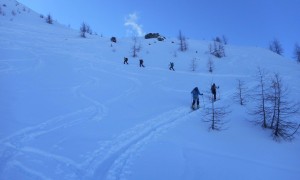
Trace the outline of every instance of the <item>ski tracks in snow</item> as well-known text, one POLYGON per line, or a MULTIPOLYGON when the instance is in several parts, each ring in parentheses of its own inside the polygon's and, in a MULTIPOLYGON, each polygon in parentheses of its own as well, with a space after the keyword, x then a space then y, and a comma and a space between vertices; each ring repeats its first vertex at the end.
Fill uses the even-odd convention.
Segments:
POLYGON ((52 164, 56 164, 56 175, 61 174, 63 179, 99 179, 116 180, 125 179, 131 173, 130 168, 136 156, 138 156, 142 150, 144 146, 151 142, 152 140, 166 132, 171 128, 188 119, 193 115, 185 106, 162 114, 147 121, 137 125, 127 130, 110 140, 100 143, 98 147, 85 155, 85 161, 81 163, 76 162, 69 158, 43 151, 35 148, 23 146, 25 142, 32 140, 44 134, 54 131, 59 128, 66 126, 71 126, 70 121, 74 123, 82 119, 76 119, 77 115, 90 110, 82 110, 82 112, 72 113, 66 116, 57 117, 45 123, 26 129, 0 141, 5 144, 4 150, 1 155, 2 166, 6 164, 6 167, 0 167, 2 176, 6 177, 6 170, 8 170, 12 167, 20 169, 26 174, 37 179, 51 179, 58 176, 49 176, 46 174, 41 174, 40 168, 45 168, 41 163, 46 162, 52 164), (34 167, 22 163, 22 160, 31 161, 34 167))
POLYGON ((95 151, 90 153, 87 155, 88 159, 83 163, 83 167, 87 170, 87 175, 83 178, 92 179, 100 179, 115 180, 126 179, 126 176, 130 175, 130 166, 132 165, 134 158, 138 155, 142 148, 154 139, 178 124, 179 123, 189 119, 192 115, 186 107, 183 107, 164 113, 156 117, 138 125, 122 133, 110 141, 105 142, 98 147, 95 151))
MULTIPOLYGON (((32 147, 28 147, 26 144, 46 134, 53 133, 62 128, 69 127, 79 124, 88 120, 94 120, 98 121, 104 118, 107 114, 107 109, 105 105, 95 98, 83 92, 83 89, 99 84, 100 80, 95 74, 86 75, 84 71, 92 69, 102 73, 118 76, 121 78, 125 78, 133 84, 120 95, 108 101, 110 103, 132 94, 140 89, 142 84, 138 79, 133 76, 122 76, 116 73, 104 71, 105 70, 95 69, 95 64, 91 63, 89 67, 79 69, 79 72, 85 74, 88 79, 73 87, 72 91, 74 95, 90 103, 88 107, 81 109, 49 119, 42 123, 31 127, 25 128, 7 137, 0 140, 1 145, 0 148, 0 178, 10 177, 14 170, 18 169, 27 176, 37 179, 54 179, 58 177, 65 179, 109 179, 107 180, 125 179, 131 173, 130 168, 135 158, 142 150, 151 141, 179 123, 188 119, 192 116, 188 108, 182 107, 169 111, 158 116, 143 122, 127 130, 110 140, 102 142, 94 149, 84 155, 86 160, 83 162, 77 162, 69 158, 39 149, 32 147), (47 172, 47 166, 53 166, 56 172, 47 172)), ((122 72, 126 74, 129 72, 122 72)))

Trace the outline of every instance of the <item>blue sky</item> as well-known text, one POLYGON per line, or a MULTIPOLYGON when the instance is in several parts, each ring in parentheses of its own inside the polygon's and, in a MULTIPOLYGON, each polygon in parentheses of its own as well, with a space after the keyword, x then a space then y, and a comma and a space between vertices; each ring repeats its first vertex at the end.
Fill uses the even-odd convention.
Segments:
POLYGON ((45 15, 50 13, 57 21, 63 24, 68 25, 75 29, 79 29, 83 21, 90 25, 93 31, 108 37, 112 36, 121 37, 132 36, 132 33, 140 34, 152 32, 157 32, 167 37, 177 37, 180 29, 186 37, 191 39, 208 40, 212 39, 213 37, 225 35, 228 39, 229 43, 235 45, 268 47, 270 41, 276 38, 280 41, 284 49, 284 56, 291 58, 295 43, 300 44, 300 17, 299 12, 300 0, 175 0, 171 1, 155 0, 148 1, 136 0, 108 0, 104 1, 98 0, 91 0, 87 1, 79 0, 68 1, 56 0, 18 0, 37 12, 45 15))

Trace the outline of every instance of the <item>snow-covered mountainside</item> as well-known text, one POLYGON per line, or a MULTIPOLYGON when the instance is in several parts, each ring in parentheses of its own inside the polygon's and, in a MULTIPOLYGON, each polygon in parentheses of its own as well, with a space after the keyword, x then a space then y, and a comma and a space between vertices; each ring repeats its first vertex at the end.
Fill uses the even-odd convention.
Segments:
MULTIPOLYGON (((241 106, 232 98, 236 92, 237 79, 244 81, 250 95, 257 83, 257 67, 263 69, 271 75, 279 73, 284 85, 288 86, 291 101, 300 102, 299 65, 291 61, 262 48, 252 47, 238 47, 229 45, 225 47, 226 57, 219 59, 212 56, 208 53, 210 41, 188 40, 188 52, 179 52, 178 39, 168 39, 162 42, 152 39, 139 39, 141 50, 136 58, 132 57, 133 38, 117 38, 117 43, 111 43, 110 38, 91 35, 81 39, 79 31, 62 26, 56 22, 50 25, 36 13, 13 0, 0 0, 1 11, 0 22, 0 133, 0 179, 7 180, 16 179, 102 179, 153 180, 237 179, 249 180, 256 179, 298 180, 300 176, 300 138, 298 134, 292 142, 281 141, 277 142, 272 139, 271 130, 264 130, 250 122, 255 117, 248 113, 255 104, 250 98, 246 106, 241 106), (210 98, 210 87, 212 83, 218 84, 217 95, 220 100, 213 104, 217 107, 227 107, 228 114, 222 120, 226 130, 220 131, 209 130, 210 123, 204 121, 207 108, 211 107, 210 98), (196 85, 204 96, 200 97, 201 109, 191 112, 191 91, 196 85), (207 62, 210 57, 213 61, 215 67, 212 73, 208 72, 207 62), (168 66, 171 61, 175 64, 175 71, 169 71, 168 66), (142 57, 146 68, 139 67, 139 61, 142 57), (129 57, 129 65, 123 64, 123 57, 129 57), (191 71, 193 62, 195 71, 191 71)), ((299 116, 292 116, 291 121, 299 121, 299 116)))

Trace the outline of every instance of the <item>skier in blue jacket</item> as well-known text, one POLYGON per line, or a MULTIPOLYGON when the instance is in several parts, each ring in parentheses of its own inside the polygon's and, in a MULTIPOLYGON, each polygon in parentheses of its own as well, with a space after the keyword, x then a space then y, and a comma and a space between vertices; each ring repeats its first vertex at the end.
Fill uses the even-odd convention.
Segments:
POLYGON ((201 94, 198 88, 199 87, 195 87, 191 92, 193 99, 192 105, 192 109, 196 109, 194 106, 197 101, 197 110, 199 107, 199 95, 203 95, 202 92, 201 94))

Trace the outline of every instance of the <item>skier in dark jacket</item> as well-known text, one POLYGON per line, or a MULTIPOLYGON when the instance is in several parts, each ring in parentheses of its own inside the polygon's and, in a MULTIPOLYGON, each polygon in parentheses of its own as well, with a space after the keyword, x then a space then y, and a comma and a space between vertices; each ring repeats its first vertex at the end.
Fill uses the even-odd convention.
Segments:
POLYGON ((128 64, 128 58, 126 57, 124 57, 124 64, 128 64))
POLYGON ((191 92, 193 99, 192 105, 192 109, 196 109, 194 106, 197 101, 197 110, 199 107, 199 95, 204 95, 202 94, 201 94, 198 88, 199 87, 195 87, 191 92))
POLYGON ((213 85, 211 87, 211 91, 213 95, 214 99, 215 102, 216 100, 216 90, 217 88, 214 82, 213 85))
POLYGON ((144 60, 143 62, 143 59, 141 59, 139 60, 140 64, 139 63, 140 67, 145 67, 143 64, 144 60))
POLYGON ((172 62, 170 62, 170 63, 169 67, 170 65, 169 69, 175 71, 174 68, 174 63, 172 62))

